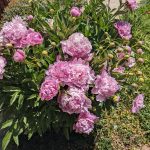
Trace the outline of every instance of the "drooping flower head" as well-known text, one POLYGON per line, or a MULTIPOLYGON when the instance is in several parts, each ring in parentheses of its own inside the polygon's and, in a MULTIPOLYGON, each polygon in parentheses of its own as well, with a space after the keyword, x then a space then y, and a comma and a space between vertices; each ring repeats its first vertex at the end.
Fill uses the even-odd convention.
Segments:
POLYGON ((70 14, 74 17, 79 17, 82 13, 80 9, 81 8, 76 7, 72 7, 70 11, 70 14))
POLYGON ((128 40, 132 37, 131 32, 131 24, 127 22, 121 21, 119 21, 114 24, 114 25, 118 32, 118 34, 119 34, 121 38, 128 40))
POLYGON ((22 18, 18 16, 14 17, 16 18, 13 18, 11 22, 6 22, 2 28, 1 32, 5 39, 6 38, 9 42, 10 43, 14 44, 18 43, 19 40, 26 35, 28 30, 27 31, 27 26, 26 22, 24 22, 22 18))
POLYGON ((101 102, 106 100, 108 98, 114 95, 120 88, 117 81, 115 80, 116 79, 108 75, 108 74, 104 69, 101 74, 102 75, 98 75, 96 80, 95 82, 95 86, 92 90, 92 93, 97 95, 96 99, 101 102))
POLYGON ((5 67, 7 63, 6 59, 2 56, 0 56, 0 79, 3 79, 3 75, 5 71, 4 67, 5 67))
POLYGON ((136 0, 127 0, 127 5, 130 10, 134 10, 137 9, 138 5, 136 0))
POLYGON ((48 101, 53 99, 58 93, 59 88, 59 84, 58 80, 54 79, 48 79, 44 81, 41 86, 40 90, 40 94, 39 95, 42 100, 44 100, 48 101))
POLYGON ((63 53, 68 54, 70 56, 78 58, 87 59, 89 56, 92 49, 92 46, 90 42, 87 37, 86 37, 81 33, 74 33, 67 39, 69 40, 63 41, 61 42, 63 53))
POLYGON ((132 113, 138 113, 140 110, 141 109, 144 107, 144 95, 143 94, 139 94, 135 99, 133 102, 132 109, 132 113))
POLYGON ((69 88, 66 92, 63 92, 59 97, 58 99, 59 107, 63 110, 61 111, 66 112, 70 114, 77 113, 77 114, 85 111, 92 107, 91 104, 91 100, 87 98, 83 90, 82 90, 78 88, 73 87, 69 88))
POLYGON ((94 123, 98 120, 98 117, 97 117, 93 114, 87 111, 88 112, 84 112, 80 113, 80 114, 78 118, 76 123, 74 124, 73 129, 76 131, 74 132, 81 133, 89 134, 93 131, 94 127, 94 123))

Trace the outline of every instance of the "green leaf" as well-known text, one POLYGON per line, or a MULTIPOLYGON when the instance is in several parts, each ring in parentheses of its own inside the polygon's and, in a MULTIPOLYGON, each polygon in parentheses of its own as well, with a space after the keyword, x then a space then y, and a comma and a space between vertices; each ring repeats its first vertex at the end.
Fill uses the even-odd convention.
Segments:
POLYGON ((28 97, 28 101, 29 100, 33 99, 37 97, 37 94, 32 94, 32 95, 28 97))
POLYGON ((19 140, 18 136, 13 136, 13 139, 16 145, 19 146, 19 140))
POLYGON ((18 91, 13 94, 11 99, 10 100, 10 106, 13 105, 13 104, 16 100, 18 98, 19 94, 20 91, 18 91))
POLYGON ((30 140, 32 138, 33 134, 33 132, 30 132, 28 135, 28 140, 30 140))
POLYGON ((12 136, 12 132, 10 131, 8 131, 5 135, 2 141, 2 150, 6 150, 7 147, 10 142, 12 136))
POLYGON ((13 122, 13 120, 11 119, 9 120, 8 120, 2 124, 1 129, 4 129, 11 126, 13 122))
POLYGON ((24 95, 22 94, 20 94, 18 101, 18 108, 20 109, 22 107, 24 99, 24 95))
POLYGON ((5 86, 3 89, 4 92, 17 92, 18 91, 19 93, 20 89, 18 87, 10 86, 5 86))

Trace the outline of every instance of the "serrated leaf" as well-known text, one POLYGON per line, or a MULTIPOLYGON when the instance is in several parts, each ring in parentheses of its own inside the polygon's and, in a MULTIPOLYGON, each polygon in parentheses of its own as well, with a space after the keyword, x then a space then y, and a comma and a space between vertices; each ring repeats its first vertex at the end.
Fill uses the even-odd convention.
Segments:
POLYGON ((2 124, 1 129, 4 129, 11 126, 13 122, 13 120, 11 119, 9 120, 8 120, 2 124))
POLYGON ((2 141, 2 150, 6 150, 7 147, 10 142, 12 136, 12 132, 10 131, 8 131, 5 135, 2 141))
POLYGON ((16 100, 18 98, 19 94, 20 91, 18 91, 13 94, 11 99, 10 100, 10 106, 13 105, 13 104, 16 100))

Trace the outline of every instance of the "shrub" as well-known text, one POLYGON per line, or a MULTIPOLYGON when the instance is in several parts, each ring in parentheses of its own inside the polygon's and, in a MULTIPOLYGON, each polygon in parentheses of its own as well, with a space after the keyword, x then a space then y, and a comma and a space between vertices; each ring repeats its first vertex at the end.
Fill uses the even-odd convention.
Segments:
MULTIPOLYGON (((120 2, 120 7, 116 10, 112 10, 103 4, 103 1, 96 0, 89 3, 79 1, 75 3, 71 0, 66 0, 62 1, 54 1, 53 3, 48 1, 42 4, 36 1, 31 1, 31 8, 33 17, 25 16, 23 19, 17 16, 10 22, 4 25, 0 33, 1 37, 1 66, 0 77, 1 91, 0 93, 1 99, 0 103, 4 113, 7 117, 2 126, 2 130, 7 128, 7 132, 3 139, 2 146, 3 150, 5 150, 10 140, 13 139, 16 144, 19 145, 19 135, 23 133, 28 135, 29 140, 36 131, 41 135, 48 130, 63 131, 66 137, 69 138, 69 133, 72 132, 72 129, 79 133, 83 133, 90 134, 94 128, 94 124, 99 118, 108 118, 107 113, 115 116, 105 121, 107 125, 108 120, 112 122, 106 127, 109 129, 113 128, 120 128, 111 134, 112 139, 116 138, 122 135, 126 135, 125 139, 120 147, 131 144, 127 141, 131 138, 136 143, 139 137, 144 137, 140 144, 144 143, 145 139, 141 128, 140 130, 138 119, 135 121, 137 129, 133 130, 135 123, 129 124, 136 118, 132 113, 138 113, 140 109, 144 107, 143 100, 143 95, 137 96, 139 94, 143 93, 144 76, 140 71, 144 62, 143 56, 136 50, 141 48, 145 49, 141 39, 137 38, 131 31, 131 24, 126 21, 115 20, 118 16, 125 13, 129 10, 124 4, 120 2), (118 119, 122 121, 127 115, 131 116, 128 124, 124 126, 123 131, 119 124, 118 119), (124 105, 116 108, 120 100, 123 100, 124 105), (125 109, 122 116, 115 115, 125 109), (74 8, 71 7, 76 5, 78 9, 74 8), (137 130, 137 136, 133 137, 137 130), (113 121, 115 122, 116 126, 114 126, 113 121)), ((100 121, 100 126, 106 124, 100 121)), ((117 148, 115 144, 111 146, 117 148)))

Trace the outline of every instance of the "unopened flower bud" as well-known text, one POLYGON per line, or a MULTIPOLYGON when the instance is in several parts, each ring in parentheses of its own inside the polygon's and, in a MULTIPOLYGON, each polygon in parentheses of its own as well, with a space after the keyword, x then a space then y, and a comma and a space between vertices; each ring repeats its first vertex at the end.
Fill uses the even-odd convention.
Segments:
POLYGON ((50 13, 52 13, 53 14, 55 10, 54 9, 50 9, 50 13))
POLYGON ((48 55, 48 51, 47 50, 43 50, 42 53, 42 55, 47 56, 48 55))
POLYGON ((130 77, 131 76, 135 75, 133 73, 129 73, 130 77))
POLYGON ((138 58, 138 62, 143 63, 144 63, 144 59, 142 58, 138 58))
POLYGON ((7 43, 6 46, 8 48, 12 48, 14 46, 10 43, 7 43))
POLYGON ((136 88, 139 86, 135 83, 133 83, 132 86, 136 88))
POLYGON ((109 45, 110 47, 114 47, 115 45, 114 41, 113 43, 112 41, 109 45))
POLYGON ((108 56, 111 60, 114 56, 112 54, 108 54, 108 56))
POLYGON ((138 45, 142 46, 144 43, 144 41, 138 41, 138 45))
POLYGON ((143 83, 144 82, 144 78, 141 77, 140 79, 139 77, 139 81, 143 83))
POLYGON ((100 45, 99 50, 103 50, 103 47, 101 46, 100 45))
POLYGON ((143 73, 141 71, 137 71, 137 75, 142 75, 143 73))
POLYGON ((120 100, 120 96, 115 95, 113 98, 114 103, 115 102, 119 102, 120 100))
POLYGON ((123 48, 119 47, 117 48, 117 52, 122 52, 123 50, 123 48))
POLYGON ((76 21, 76 17, 72 17, 72 20, 75 21, 76 21))
POLYGON ((108 37, 107 36, 106 41, 110 41, 110 38, 108 37))
POLYGON ((103 33, 107 36, 109 35, 108 32, 103 33))
POLYGON ((50 44, 54 47, 57 45, 55 44, 57 43, 53 42, 50 44))
POLYGON ((137 49, 137 54, 143 54, 143 50, 141 49, 137 49))
POLYGON ((125 55, 125 58, 129 58, 130 56, 129 55, 125 55))

